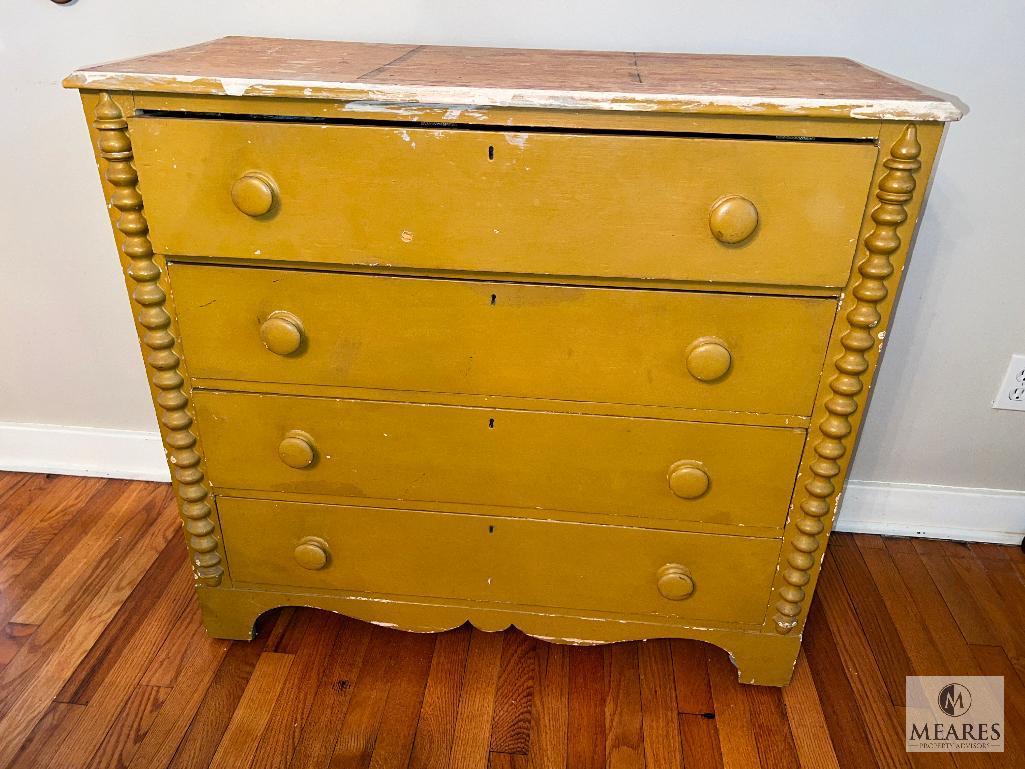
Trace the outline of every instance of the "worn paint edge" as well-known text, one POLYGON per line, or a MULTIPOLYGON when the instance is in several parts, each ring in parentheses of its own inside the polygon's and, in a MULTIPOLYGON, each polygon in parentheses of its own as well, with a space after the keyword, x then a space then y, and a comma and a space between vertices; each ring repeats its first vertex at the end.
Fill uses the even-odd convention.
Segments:
POLYGON ((779 114, 797 116, 831 116, 873 120, 957 121, 965 114, 959 106, 944 100, 881 100, 746 96, 715 96, 692 94, 641 94, 625 92, 606 92, 454 86, 406 85, 308 80, 235 78, 77 70, 63 80, 66 88, 129 90, 233 96, 292 97, 407 104, 464 106, 468 108, 491 107, 519 107, 621 111, 647 111, 712 114, 779 114))

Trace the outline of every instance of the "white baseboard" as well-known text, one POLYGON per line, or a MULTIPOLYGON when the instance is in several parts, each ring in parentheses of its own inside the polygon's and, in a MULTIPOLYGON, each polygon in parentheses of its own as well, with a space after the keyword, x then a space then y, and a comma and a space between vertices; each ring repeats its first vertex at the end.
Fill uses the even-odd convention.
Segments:
MULTIPOLYGON (((915 484, 854 481, 848 483, 842 502, 840 515, 835 528, 839 531, 1013 544, 1020 544, 1025 536, 1025 492, 915 484)), ((135 479, 168 482, 169 476, 159 435, 155 432, 131 431, 30 424, 0 423, 0 470, 6 470, 135 479)))
POLYGON ((1025 491, 1010 491, 980 488, 953 487, 904 483, 885 483, 852 480, 847 484, 835 529, 840 531, 1020 545, 1025 537, 1025 491))
POLYGON ((170 478, 160 437, 158 432, 120 430, 19 423, 0 423, 0 470, 118 478, 169 482, 170 478))

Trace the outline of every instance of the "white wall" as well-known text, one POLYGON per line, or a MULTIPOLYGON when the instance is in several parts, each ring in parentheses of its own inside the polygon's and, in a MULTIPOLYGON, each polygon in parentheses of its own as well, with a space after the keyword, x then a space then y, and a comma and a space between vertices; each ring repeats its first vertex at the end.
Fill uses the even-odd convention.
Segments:
POLYGON ((360 2, 237 0, 81 0, 67 7, 36 0, 5 4, 0 11, 0 149, 4 171, 0 188, 0 421, 151 431, 155 426, 77 94, 60 89, 59 80, 73 68, 234 34, 405 42, 706 52, 841 55, 960 96, 972 112, 949 131, 853 476, 865 480, 1025 490, 1022 454, 1025 414, 992 410, 989 406, 1011 352, 1025 352, 1025 260, 1021 247, 1020 180, 1025 177, 1025 45, 1025 4, 1015 0, 970 4, 957 0, 829 2, 718 2, 642 1, 485 3, 481 2, 360 2))

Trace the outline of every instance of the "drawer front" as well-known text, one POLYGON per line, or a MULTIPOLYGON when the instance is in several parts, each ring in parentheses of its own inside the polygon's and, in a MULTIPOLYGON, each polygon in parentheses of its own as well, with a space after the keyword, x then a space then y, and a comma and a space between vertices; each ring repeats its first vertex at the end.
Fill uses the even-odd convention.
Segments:
POLYGON ((835 308, 833 300, 548 286, 324 274, 285 270, 235 268, 174 264, 171 269, 172 284, 191 374, 201 378, 308 384, 666 406, 765 413, 807 415, 811 410, 835 308))
POLYGON ((505 603, 568 609, 656 615, 755 624, 762 621, 780 546, 779 539, 667 532, 611 526, 397 510, 220 498, 217 505, 231 576, 234 582, 315 589, 505 603))
POLYGON ((210 480, 215 487, 397 500, 446 502, 638 516, 713 523, 783 527, 805 434, 803 430, 386 402, 198 391, 193 397, 210 480))
POLYGON ((131 134, 153 242, 159 253, 329 262, 390 267, 773 284, 844 286, 848 277, 877 151, 874 145, 627 135, 565 134, 298 124, 148 117, 132 119, 131 134), (753 227, 753 233, 738 243, 734 241, 753 227))

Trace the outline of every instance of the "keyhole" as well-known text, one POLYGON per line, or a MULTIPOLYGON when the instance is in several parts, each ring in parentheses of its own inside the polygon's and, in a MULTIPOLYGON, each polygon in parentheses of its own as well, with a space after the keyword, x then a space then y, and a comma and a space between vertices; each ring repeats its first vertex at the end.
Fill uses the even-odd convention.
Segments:
POLYGON ((497 294, 492 294, 491 297, 490 303, 492 306, 496 305, 497 298, 497 294))
POLYGON ((489 429, 493 429, 495 420, 492 418, 490 419, 489 420, 489 425, 488 423, 489 429))
POLYGON ((488 150, 488 159, 492 161, 494 160, 494 147, 493 145, 489 145, 488 150))

